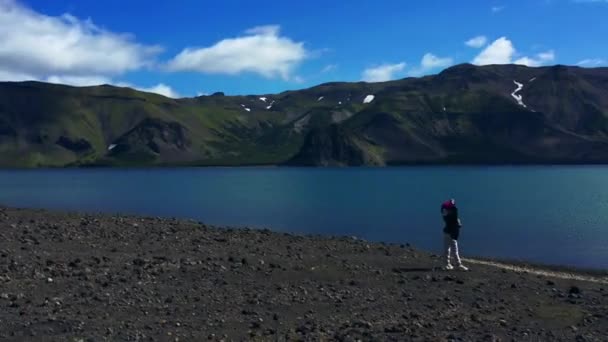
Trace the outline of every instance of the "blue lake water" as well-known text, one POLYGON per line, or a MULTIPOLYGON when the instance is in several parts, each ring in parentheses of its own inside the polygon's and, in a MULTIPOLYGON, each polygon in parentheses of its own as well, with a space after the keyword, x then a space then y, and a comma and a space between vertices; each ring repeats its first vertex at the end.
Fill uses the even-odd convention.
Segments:
POLYGON ((370 240, 413 244, 418 247, 439 252, 442 242, 440 204, 450 197, 456 198, 464 225, 460 241, 463 256, 484 256, 604 269, 608 269, 608 166, 548 166, 544 167, 428 167, 323 169, 301 168, 220 168, 0 170, 0 205, 95 212, 138 214, 195 219, 210 224, 229 226, 245 226, 297 233, 356 236, 370 240))

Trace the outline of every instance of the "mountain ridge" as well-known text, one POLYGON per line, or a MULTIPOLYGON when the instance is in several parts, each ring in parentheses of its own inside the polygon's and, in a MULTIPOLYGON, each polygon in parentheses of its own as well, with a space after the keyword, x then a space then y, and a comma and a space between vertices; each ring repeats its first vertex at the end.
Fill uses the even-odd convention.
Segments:
POLYGON ((587 68, 559 65, 533 68, 519 65, 498 65, 480 66, 461 64, 446 69, 435 75, 376 83, 358 82, 330 82, 304 89, 286 91, 276 94, 238 95, 230 96, 219 93, 207 96, 173 99, 159 95, 111 85, 76 87, 38 82, 0 82, 0 166, 11 167, 223 165, 371 166, 426 164, 497 164, 608 163, 608 68, 587 68))

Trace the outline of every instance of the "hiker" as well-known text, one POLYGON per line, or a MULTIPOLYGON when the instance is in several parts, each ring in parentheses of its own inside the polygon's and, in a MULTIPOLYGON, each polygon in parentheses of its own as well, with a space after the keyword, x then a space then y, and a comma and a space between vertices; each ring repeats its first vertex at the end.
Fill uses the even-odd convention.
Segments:
POLYGON ((457 241, 459 236, 461 226, 461 222, 458 216, 458 210, 455 204, 455 199, 450 199, 442 204, 441 211, 445 224, 443 231, 444 233, 444 241, 445 259, 446 263, 445 268, 447 270, 453 270, 454 268, 451 263, 451 255, 452 253, 458 269, 465 271, 469 269, 462 264, 459 254, 458 245, 457 241))

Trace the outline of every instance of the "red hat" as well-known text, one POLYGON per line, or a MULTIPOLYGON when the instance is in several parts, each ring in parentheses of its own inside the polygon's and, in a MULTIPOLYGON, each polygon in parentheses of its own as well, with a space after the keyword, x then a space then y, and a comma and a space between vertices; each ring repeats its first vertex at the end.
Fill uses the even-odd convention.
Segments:
POLYGON ((442 208, 451 208, 455 206, 455 200, 453 199, 451 199, 447 201, 442 204, 442 208))

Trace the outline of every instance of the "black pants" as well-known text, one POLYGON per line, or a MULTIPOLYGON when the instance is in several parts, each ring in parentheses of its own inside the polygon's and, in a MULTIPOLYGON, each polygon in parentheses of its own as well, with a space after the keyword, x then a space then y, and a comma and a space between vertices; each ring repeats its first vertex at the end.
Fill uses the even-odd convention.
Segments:
POLYGON ((445 227, 443 231, 447 234, 454 240, 458 240, 460 231, 460 228, 458 227, 445 227))

